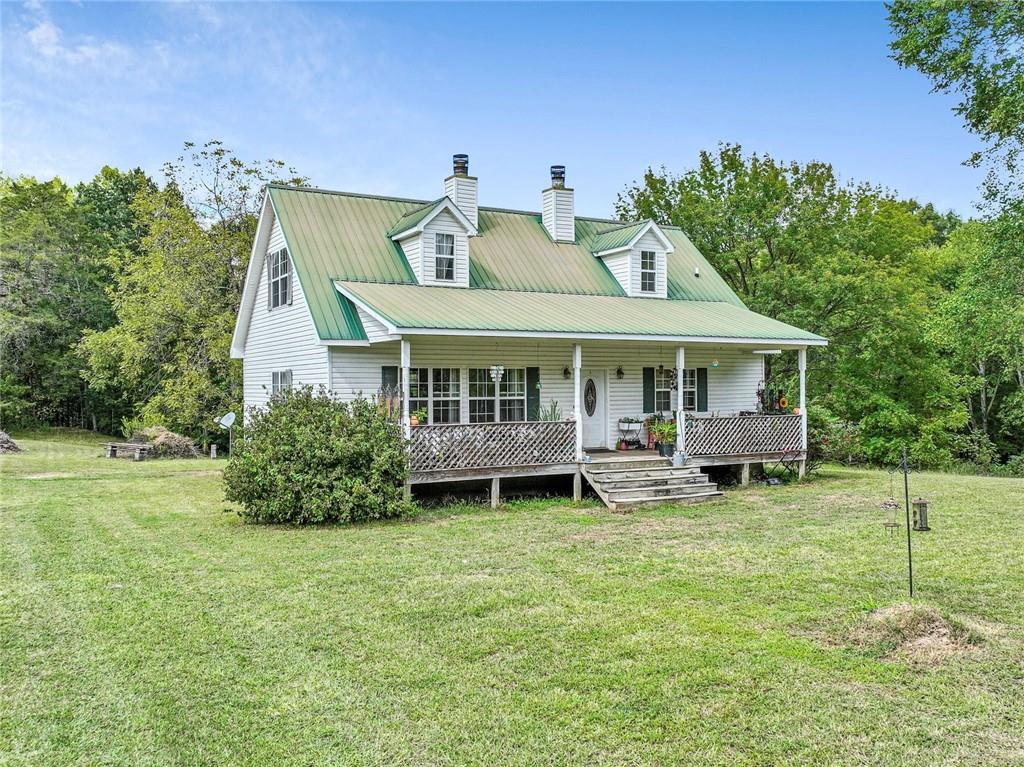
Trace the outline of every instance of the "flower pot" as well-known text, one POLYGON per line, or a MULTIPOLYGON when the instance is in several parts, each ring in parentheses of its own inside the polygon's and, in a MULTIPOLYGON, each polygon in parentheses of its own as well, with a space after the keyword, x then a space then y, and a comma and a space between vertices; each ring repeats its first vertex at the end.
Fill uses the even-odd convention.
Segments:
POLYGON ((661 454, 663 457, 670 458, 674 455, 675 451, 675 445, 672 443, 665 443, 661 445, 661 454))

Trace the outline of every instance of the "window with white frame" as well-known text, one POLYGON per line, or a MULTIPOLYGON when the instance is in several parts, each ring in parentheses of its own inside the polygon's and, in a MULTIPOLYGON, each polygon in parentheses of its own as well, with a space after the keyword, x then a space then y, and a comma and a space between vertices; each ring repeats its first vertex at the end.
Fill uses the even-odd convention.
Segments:
POLYGON ((432 423, 436 424, 445 423, 458 423, 460 419, 461 393, 460 378, 460 372, 458 368, 433 368, 432 373, 432 384, 431 388, 432 400, 432 423))
POLYGON ((655 369, 654 391, 655 393, 655 412, 668 412, 672 410, 671 399, 671 394, 675 381, 675 369, 667 367, 660 367, 655 369))
POLYGON ((272 396, 277 395, 283 391, 292 389, 292 371, 290 370, 276 371, 272 372, 272 383, 271 392, 272 396))
POLYGON ((454 234, 444 233, 435 233, 435 279, 441 281, 455 281, 455 241, 454 234))
POLYGON ((268 255, 268 301, 270 309, 289 304, 291 287, 290 282, 290 262, 287 249, 281 249, 268 255))
POLYGON ((682 380, 679 387, 679 394, 681 405, 681 409, 685 411, 696 411, 697 398, 696 369, 682 369, 682 380))
POLYGON ((468 389, 469 409, 469 419, 471 423, 495 422, 496 404, 496 387, 489 368, 470 368, 469 373, 468 389))
POLYGON ((409 374, 410 392, 409 409, 410 415, 420 410, 425 410, 429 413, 429 391, 430 381, 428 368, 409 368, 409 374))
POLYGON ((640 272, 641 292, 656 292, 657 260, 655 251, 643 250, 640 255, 640 272))
POLYGON ((500 421, 526 421, 526 370, 522 368, 506 369, 500 383, 499 391, 500 409, 500 421))

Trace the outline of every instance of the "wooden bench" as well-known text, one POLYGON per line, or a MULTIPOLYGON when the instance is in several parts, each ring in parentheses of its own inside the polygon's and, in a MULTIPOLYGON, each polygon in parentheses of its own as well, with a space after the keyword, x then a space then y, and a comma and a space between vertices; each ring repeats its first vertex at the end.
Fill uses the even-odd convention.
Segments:
POLYGON ((105 446, 107 458, 131 458, 136 461, 140 461, 148 457, 152 449, 152 445, 141 443, 123 443, 107 442, 105 446))

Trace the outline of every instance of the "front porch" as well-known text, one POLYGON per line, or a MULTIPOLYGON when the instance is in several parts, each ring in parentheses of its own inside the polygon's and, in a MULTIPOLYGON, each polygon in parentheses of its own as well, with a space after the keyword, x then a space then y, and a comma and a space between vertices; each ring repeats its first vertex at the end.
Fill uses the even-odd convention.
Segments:
POLYGON ((678 468, 696 471, 705 466, 729 465, 747 466, 742 476, 749 477, 749 466, 783 458, 803 465, 806 454, 806 419, 803 392, 806 348, 788 347, 798 353, 800 374, 799 407, 784 413, 758 412, 765 373, 764 350, 749 346, 668 346, 651 343, 565 343, 504 338, 484 345, 478 340, 430 337, 398 340, 399 364, 392 374, 399 388, 403 426, 409 442, 410 468, 409 485, 489 479, 492 484, 491 498, 496 502, 502 478, 554 475, 574 475, 574 498, 580 498, 587 467, 617 457, 634 461, 644 457, 639 450, 615 450, 626 425, 633 422, 633 438, 648 445, 647 424, 657 420, 675 422, 674 449, 684 460, 678 468))

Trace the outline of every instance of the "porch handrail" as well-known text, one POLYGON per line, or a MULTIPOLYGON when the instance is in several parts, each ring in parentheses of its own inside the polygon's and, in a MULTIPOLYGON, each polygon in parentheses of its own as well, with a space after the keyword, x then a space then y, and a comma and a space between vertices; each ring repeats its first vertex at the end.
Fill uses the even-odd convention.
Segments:
POLYGON ((740 415, 734 416, 696 416, 688 413, 685 426, 687 454, 694 456, 756 455, 763 453, 783 453, 805 450, 802 442, 801 415, 785 414, 740 415))
POLYGON ((417 473, 574 463, 575 459, 575 422, 571 420, 559 421, 545 421, 491 422, 471 424, 443 424, 418 426, 412 429, 409 444, 410 472, 417 473))

